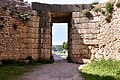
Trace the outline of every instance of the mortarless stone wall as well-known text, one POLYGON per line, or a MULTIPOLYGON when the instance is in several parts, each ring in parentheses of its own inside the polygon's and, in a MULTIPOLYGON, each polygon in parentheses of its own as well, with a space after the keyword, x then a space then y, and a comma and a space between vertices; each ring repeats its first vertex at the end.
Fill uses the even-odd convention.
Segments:
MULTIPOLYGON (((13 3, 8 0, 1 0, 0 3, 0 17, 4 17, 4 20, 0 20, 0 25, 4 25, 4 28, 0 29, 0 60, 9 59, 14 59, 16 60, 25 59, 29 56, 33 56, 31 57, 35 60, 41 59, 39 60, 50 60, 51 55, 52 56, 51 52, 52 38, 52 24, 55 23, 68 23, 68 43, 69 47, 68 52, 69 52, 68 56, 73 62, 78 63, 84 63, 86 59, 99 59, 103 58, 108 59, 110 58, 115 59, 120 59, 120 23, 119 21, 120 9, 115 6, 115 5, 117 1, 111 1, 114 2, 114 9, 112 13, 112 18, 110 23, 107 23, 104 19, 106 18, 100 12, 96 13, 97 12, 92 11, 93 6, 90 4, 61 5, 53 4, 54 5, 49 4, 35 3, 37 2, 32 3, 32 10, 31 7, 23 3, 13 1, 13 3), (29 14, 30 20, 27 22, 23 22, 18 16, 19 13, 25 13, 29 14), (87 10, 92 10, 90 11, 92 13, 92 17, 88 18, 84 15, 83 15, 82 11, 87 9, 87 10), (13 24, 15 24, 18 26, 17 29, 12 28, 13 24), (9 6, 7 10, 3 8, 7 5, 2 3, 7 3, 8 7, 9 6), (13 13, 13 15, 11 15, 11 10, 13 13), (16 6, 17 3, 17 8, 16 6)), ((102 7, 103 10, 106 3, 104 3, 102 4, 97 5, 97 7, 102 7)))

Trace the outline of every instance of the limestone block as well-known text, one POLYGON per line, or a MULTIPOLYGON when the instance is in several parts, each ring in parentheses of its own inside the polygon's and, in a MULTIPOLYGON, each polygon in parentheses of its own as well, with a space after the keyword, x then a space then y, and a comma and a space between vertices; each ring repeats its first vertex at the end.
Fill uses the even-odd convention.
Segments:
POLYGON ((34 43, 36 44, 39 44, 40 42, 40 40, 38 39, 34 39, 34 43))
POLYGON ((39 34, 40 30, 39 32, 39 28, 32 28, 32 35, 34 33, 35 34, 39 34))
POLYGON ((10 60, 14 60, 14 55, 8 55, 8 57, 10 60))
POLYGON ((38 60, 39 59, 39 55, 37 54, 32 54, 32 55, 33 60, 38 60))
POLYGON ((1 58, 3 59, 7 59, 5 60, 9 59, 9 56, 5 54, 1 54, 1 58))
POLYGON ((50 54, 45 54, 45 59, 49 60, 50 58, 50 54))
POLYGON ((100 41, 95 39, 91 40, 87 39, 83 39, 84 44, 98 44, 99 42, 100 41))
POLYGON ((36 54, 37 54, 41 51, 38 49, 33 49, 33 53, 36 54))
POLYGON ((35 16, 37 16, 37 11, 36 10, 32 10, 32 14, 35 16))
POLYGON ((78 33, 81 34, 85 34, 83 33, 88 34, 88 33, 91 34, 93 33, 94 35, 96 32, 96 34, 100 33, 100 30, 98 29, 78 29, 78 33))
POLYGON ((34 39, 39 39, 39 34, 33 34, 34 38, 33 36, 34 39))
POLYGON ((40 45, 38 44, 32 44, 32 45, 34 49, 38 49, 40 45))
POLYGON ((72 17, 75 18, 84 17, 84 15, 80 12, 72 12, 72 17))
POLYGON ((38 22, 32 22, 32 28, 39 28, 41 26, 39 24, 41 23, 38 22))
POLYGON ((72 49, 81 49, 83 47, 80 45, 72 45, 72 49))
POLYGON ((32 16, 30 20, 35 22, 39 22, 40 18, 39 16, 32 16))
POLYGON ((87 17, 78 18, 80 19, 80 22, 78 23, 88 23, 90 21, 87 17))
POLYGON ((28 54, 20 54, 20 58, 23 59, 27 58, 28 56, 28 54))
POLYGON ((97 34, 83 34, 83 38, 86 39, 97 39, 97 34))
POLYGON ((99 17, 93 17, 93 19, 89 21, 92 22, 100 22, 101 20, 101 18, 99 17))

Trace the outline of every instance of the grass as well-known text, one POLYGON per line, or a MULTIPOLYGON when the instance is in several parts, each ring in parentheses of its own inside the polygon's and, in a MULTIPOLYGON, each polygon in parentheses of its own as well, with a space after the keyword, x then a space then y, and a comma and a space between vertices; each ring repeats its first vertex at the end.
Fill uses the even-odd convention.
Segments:
POLYGON ((33 65, 27 65, 21 66, 17 64, 10 64, 12 65, 8 64, 10 65, 1 65, 0 68, 0 80, 14 80, 19 77, 19 76, 25 74, 23 73, 29 72, 39 64, 33 65))
POLYGON ((83 68, 80 72, 82 75, 84 79, 85 77, 85 80, 120 80, 120 61, 106 60, 108 61, 102 60, 98 61, 93 61, 92 63, 88 64, 84 67, 83 68))

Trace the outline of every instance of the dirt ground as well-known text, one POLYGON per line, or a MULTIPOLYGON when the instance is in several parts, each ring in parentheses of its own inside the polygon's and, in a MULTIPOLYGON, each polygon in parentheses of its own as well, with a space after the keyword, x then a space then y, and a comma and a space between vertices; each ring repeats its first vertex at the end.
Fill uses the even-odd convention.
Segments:
POLYGON ((69 63, 62 57, 60 56, 62 55, 53 54, 55 61, 53 64, 48 64, 41 66, 40 66, 32 72, 28 73, 27 73, 22 77, 17 80, 83 80, 79 73, 78 69, 79 65, 80 64, 69 63))

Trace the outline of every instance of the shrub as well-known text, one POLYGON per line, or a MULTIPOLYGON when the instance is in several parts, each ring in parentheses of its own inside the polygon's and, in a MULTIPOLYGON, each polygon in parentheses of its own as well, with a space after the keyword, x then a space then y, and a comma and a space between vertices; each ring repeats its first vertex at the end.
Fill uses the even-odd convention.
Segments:
POLYGON ((106 3, 105 7, 107 12, 111 13, 113 10, 113 4, 111 3, 106 3))
POLYGON ((120 2, 117 2, 116 5, 117 9, 118 8, 120 7, 120 2))
POLYGON ((110 13, 106 13, 105 16, 106 23, 107 21, 108 23, 111 22, 112 15, 110 13))
POLYGON ((86 10, 83 10, 82 12, 85 16, 89 18, 92 17, 92 13, 91 15, 90 11, 86 10))
POLYGON ((101 8, 97 8, 97 7, 92 10, 98 13, 99 12, 101 12, 101 8))
POLYGON ((93 3, 92 1, 92 5, 95 5, 100 3, 98 1, 94 1, 93 3))

